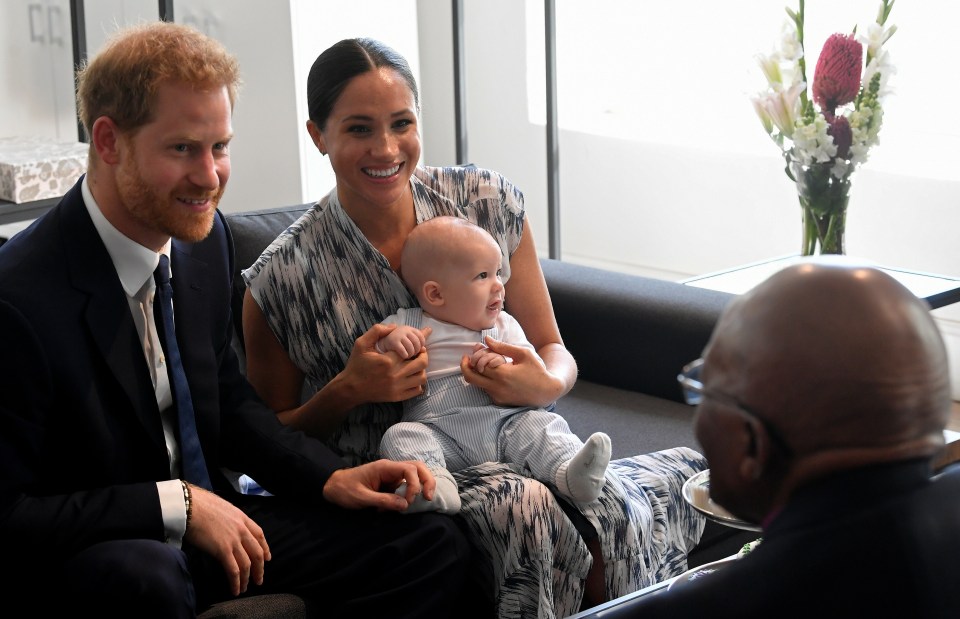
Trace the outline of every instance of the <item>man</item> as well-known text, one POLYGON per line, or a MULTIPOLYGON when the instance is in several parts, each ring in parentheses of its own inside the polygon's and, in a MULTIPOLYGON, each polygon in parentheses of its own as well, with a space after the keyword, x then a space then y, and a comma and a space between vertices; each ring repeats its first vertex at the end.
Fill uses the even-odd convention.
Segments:
POLYGON ((444 616, 458 595, 469 551, 453 520, 439 516, 398 516, 420 491, 429 499, 436 484, 422 463, 382 461, 351 469, 319 442, 282 426, 242 378, 231 346, 230 279, 233 272, 231 238, 216 207, 229 176, 232 109, 239 80, 237 63, 219 44, 186 27, 162 22, 121 31, 78 75, 78 111, 90 138, 89 172, 53 210, 0 249, 0 463, 0 533, 8 550, 0 586, 21 599, 27 592, 45 596, 43 604, 62 604, 72 614, 184 617, 231 596, 264 592, 295 592, 317 602, 332 616, 444 616), (221 467, 246 472, 276 496, 252 497, 235 493, 221 467), (171 264, 175 322, 154 323, 154 311, 162 315, 163 276, 153 277, 155 267, 171 264), (392 494, 402 481, 410 485, 406 497, 392 494), (175 330, 177 344, 162 337, 175 330))
POLYGON ((926 304, 880 270, 835 262, 819 262, 785 269, 732 303, 722 315, 701 363, 691 364, 680 378, 686 392, 698 405, 695 430, 710 465, 711 498, 741 518, 763 525, 762 542, 745 557, 673 590, 640 598, 615 616, 658 617, 884 616, 955 617, 960 607, 960 467, 933 476, 930 459, 943 447, 943 431, 952 404, 945 347, 926 304))

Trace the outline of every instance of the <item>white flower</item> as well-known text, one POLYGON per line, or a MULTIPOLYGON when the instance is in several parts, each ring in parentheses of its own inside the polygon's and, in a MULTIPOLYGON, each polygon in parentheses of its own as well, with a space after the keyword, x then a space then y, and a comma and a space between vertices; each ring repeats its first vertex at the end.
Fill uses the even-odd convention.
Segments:
POLYGON ((832 138, 827 132, 828 124, 824 116, 818 112, 812 123, 798 123, 792 137, 796 158, 804 165, 809 165, 813 163, 825 163, 836 157, 837 149, 832 138))
POLYGON ((774 125, 781 135, 787 138, 791 138, 794 132, 800 112, 800 94, 806 89, 806 84, 802 82, 794 85, 786 91, 780 90, 774 90, 760 94, 753 98, 754 107, 768 132, 773 133, 768 124, 774 125))
POLYGON ((789 19, 784 22, 782 29, 779 49, 781 57, 788 62, 798 62, 804 55, 803 47, 799 40, 796 25, 792 20, 789 19))
POLYGON ((868 147, 876 145, 879 141, 879 131, 882 124, 882 119, 883 113, 880 107, 873 108, 863 104, 860 109, 852 111, 849 116, 849 120, 855 143, 861 142, 868 147))
POLYGON ((892 25, 885 30, 881 24, 874 22, 867 26, 867 35, 860 35, 857 37, 860 42, 867 46, 867 53, 869 57, 877 56, 883 46, 897 30, 896 26, 892 25))
POLYGON ((764 129, 768 134, 772 134, 773 130, 773 122, 771 116, 768 114, 760 96, 755 96, 751 98, 754 109, 760 119, 764 129))
POLYGON ((831 174, 837 179, 842 180, 852 172, 854 168, 853 164, 846 161, 841 158, 837 158, 830 170, 831 174))
POLYGON ((783 84, 782 74, 780 68, 781 60, 778 53, 775 52, 769 55, 757 54, 756 59, 761 69, 769 84, 772 88, 776 89, 783 84))
POLYGON ((878 99, 882 100, 892 91, 888 85, 890 76, 896 73, 896 70, 890 61, 889 54, 886 50, 881 49, 879 53, 874 57, 871 60, 865 68, 862 81, 863 84, 869 84, 873 76, 878 73, 880 74, 880 82, 878 94, 878 99))

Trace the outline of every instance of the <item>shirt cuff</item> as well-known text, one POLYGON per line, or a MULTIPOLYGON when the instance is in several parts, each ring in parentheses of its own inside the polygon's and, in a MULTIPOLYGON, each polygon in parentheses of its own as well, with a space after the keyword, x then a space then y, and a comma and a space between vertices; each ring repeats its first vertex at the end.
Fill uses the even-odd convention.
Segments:
POLYGON ((179 479, 157 482, 157 486, 160 500, 162 518, 167 542, 179 549, 182 545, 182 540, 186 530, 186 507, 184 497, 183 487, 179 479))

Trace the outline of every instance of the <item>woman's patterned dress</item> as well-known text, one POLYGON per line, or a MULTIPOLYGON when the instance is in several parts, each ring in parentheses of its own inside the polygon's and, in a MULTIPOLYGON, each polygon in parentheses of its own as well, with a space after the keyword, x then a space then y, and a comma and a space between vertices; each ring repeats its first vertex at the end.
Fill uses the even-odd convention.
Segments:
MULTIPOLYGON (((274 332, 294 363, 305 373, 308 389, 318 390, 344 368, 356 338, 399 308, 416 306, 416 301, 382 254, 371 245, 340 206, 335 189, 279 236, 242 275, 274 332)), ((481 557, 477 577, 487 582, 499 617, 563 617, 578 612, 592 559, 583 538, 548 488, 507 464, 488 463, 456 473, 462 501, 461 513, 481 557)), ((684 447, 612 461, 604 490, 598 501, 577 507, 598 532, 606 568, 607 594, 614 598, 685 571, 686 556, 701 536, 705 520, 682 500, 680 488, 688 477, 706 467, 704 456, 684 447)), ((521 192, 498 173, 474 168, 419 168, 411 180, 418 223, 442 214, 467 218, 492 234, 502 248, 504 282, 510 277, 509 258, 518 245, 523 231, 523 198, 521 192)), ((352 411, 329 443, 352 465, 375 459, 383 431, 401 418, 400 404, 385 403, 364 406, 352 411)))

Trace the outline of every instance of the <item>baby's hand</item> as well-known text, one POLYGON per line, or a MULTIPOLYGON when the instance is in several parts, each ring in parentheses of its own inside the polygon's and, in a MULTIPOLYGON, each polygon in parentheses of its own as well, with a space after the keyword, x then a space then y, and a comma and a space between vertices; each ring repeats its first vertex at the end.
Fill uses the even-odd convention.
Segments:
POLYGON ((485 369, 489 368, 493 369, 507 362, 509 360, 502 355, 494 352, 482 344, 477 344, 470 359, 470 364, 476 372, 483 374, 485 369))
POLYGON ((404 325, 401 325, 377 342, 377 349, 381 352, 394 352, 402 359, 408 359, 416 356, 425 348, 426 334, 422 331, 413 327, 404 325))

